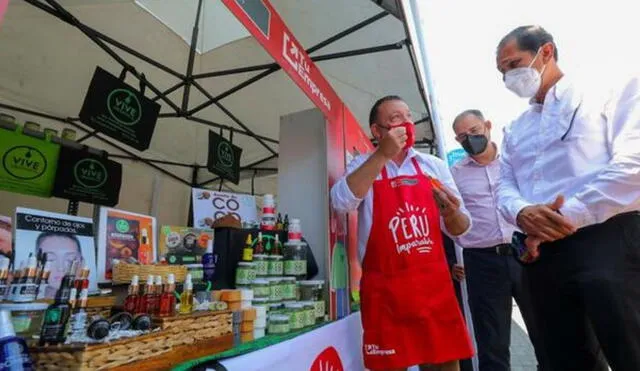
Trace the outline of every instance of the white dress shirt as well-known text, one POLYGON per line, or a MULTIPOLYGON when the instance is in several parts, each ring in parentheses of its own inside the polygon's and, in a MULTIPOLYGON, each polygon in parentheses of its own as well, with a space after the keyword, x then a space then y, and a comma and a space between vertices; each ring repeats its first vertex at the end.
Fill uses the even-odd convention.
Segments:
POLYGON ((470 214, 473 221, 473 227, 464 235, 455 239, 458 244, 465 248, 485 248, 511 242, 512 235, 516 228, 505 220, 499 211, 496 191, 500 175, 500 162, 498 158, 486 165, 481 165, 470 157, 466 157, 454 165, 451 169, 452 176, 462 196, 465 205, 470 214))
MULTIPOLYGON (((339 212, 348 212, 358 210, 358 236, 359 258, 362 263, 372 224, 373 202, 373 193, 371 188, 363 199, 357 198, 350 189, 346 181, 347 176, 360 167, 368 158, 371 154, 359 155, 347 165, 347 173, 331 188, 331 200, 333 208, 339 212)), ((415 176, 416 172, 411 159, 415 157, 422 171, 426 174, 437 179, 444 185, 451 189, 461 201, 461 211, 469 217, 469 212, 465 208, 447 165, 440 159, 432 155, 420 153, 411 148, 407 157, 400 167, 390 160, 386 165, 389 178, 400 176, 415 176)), ((441 217, 441 229, 449 235, 443 221, 441 217)), ((381 180, 381 174, 376 179, 381 180)))
POLYGON ((498 188, 498 198, 500 209, 507 220, 515 225, 518 213, 527 205, 552 202, 559 194, 565 195, 565 203, 560 212, 575 224, 578 228, 602 222, 617 214, 640 209, 640 78, 634 78, 623 84, 622 89, 607 91, 600 89, 589 89, 569 83, 565 76, 553 88, 548 91, 543 104, 532 102, 529 109, 505 129, 501 159, 501 178, 498 188))

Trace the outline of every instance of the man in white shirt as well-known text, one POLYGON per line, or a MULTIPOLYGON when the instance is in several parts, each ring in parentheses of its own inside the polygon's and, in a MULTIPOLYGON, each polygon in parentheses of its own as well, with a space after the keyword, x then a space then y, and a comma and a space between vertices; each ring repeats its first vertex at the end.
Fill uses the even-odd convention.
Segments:
POLYGON ((331 191, 332 206, 339 212, 358 210, 359 253, 362 260, 361 299, 361 313, 364 332, 363 347, 365 367, 372 370, 403 370, 412 365, 435 365, 442 371, 459 370, 458 360, 470 358, 473 354, 472 345, 455 294, 443 247, 441 228, 453 236, 465 233, 472 223, 460 200, 460 196, 445 164, 438 158, 415 151, 412 147, 414 139, 414 126, 409 108, 399 96, 386 96, 375 103, 370 114, 371 131, 380 144, 372 154, 358 156, 348 165, 347 174, 334 185, 331 191))
POLYGON ((552 36, 539 26, 523 26, 515 29, 504 37, 497 48, 497 65, 507 88, 523 98, 530 98, 530 107, 505 129, 501 159, 501 177, 498 189, 499 208, 506 220, 517 225, 529 236, 527 246, 536 261, 525 268, 545 354, 553 371, 584 370, 606 370, 606 360, 613 370, 640 371, 640 207, 640 79, 634 78, 610 94, 603 88, 589 89, 567 80, 558 66, 558 52, 552 36))
MULTIPOLYGON (((456 242, 463 247, 464 263, 464 276, 466 280, 470 307, 478 352, 479 367, 480 371, 510 371, 510 360, 512 297, 517 301, 536 352, 539 347, 535 335, 536 328, 534 324, 530 302, 527 291, 523 286, 522 267, 513 259, 510 243, 515 227, 504 220, 498 209, 496 193, 500 172, 497 145, 491 141, 491 122, 485 119, 480 110, 466 110, 458 115, 453 122, 453 129, 457 140, 469 155, 451 167, 451 172, 473 221, 473 225, 469 232, 462 236, 456 238, 456 242)), ((458 272, 462 267, 456 267, 453 272, 458 272)), ((459 272, 456 277, 461 278, 459 272)))

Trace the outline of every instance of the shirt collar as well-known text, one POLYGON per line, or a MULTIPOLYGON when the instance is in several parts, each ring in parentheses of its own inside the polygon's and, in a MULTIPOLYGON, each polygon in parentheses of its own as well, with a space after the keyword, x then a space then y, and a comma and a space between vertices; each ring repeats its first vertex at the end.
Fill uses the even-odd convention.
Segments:
MULTIPOLYGON (((554 99, 554 102, 560 101, 564 96, 566 92, 570 89, 571 85, 567 77, 563 76, 552 86, 546 94, 544 102, 548 102, 552 99, 554 99)), ((535 96, 529 100, 530 105, 535 109, 541 110, 543 105, 535 100, 535 96)))

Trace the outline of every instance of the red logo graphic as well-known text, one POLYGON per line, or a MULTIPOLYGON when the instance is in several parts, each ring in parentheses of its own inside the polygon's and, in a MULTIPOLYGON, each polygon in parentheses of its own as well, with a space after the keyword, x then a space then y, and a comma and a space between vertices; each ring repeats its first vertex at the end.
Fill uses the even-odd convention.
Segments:
POLYGON ((330 346, 318 355, 311 367, 309 371, 345 371, 343 366, 341 360, 337 351, 334 347, 330 346))

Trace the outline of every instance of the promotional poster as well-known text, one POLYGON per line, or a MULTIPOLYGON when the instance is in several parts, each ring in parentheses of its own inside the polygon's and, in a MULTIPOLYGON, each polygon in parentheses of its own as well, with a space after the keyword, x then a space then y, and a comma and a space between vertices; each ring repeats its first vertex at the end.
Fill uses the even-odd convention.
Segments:
POLYGON ((253 195, 238 194, 193 188, 192 191, 193 213, 193 223, 195 228, 211 228, 215 220, 228 214, 230 214, 240 220, 242 223, 254 225, 259 222, 256 204, 256 199, 253 195))
POLYGON ((48 286, 46 290, 46 298, 53 298, 60 285, 61 280, 74 260, 78 260, 90 268, 89 285, 89 291, 97 290, 97 281, 95 248, 92 219, 18 207, 15 213, 15 252, 14 263, 17 268, 22 262, 26 262, 30 253, 38 254, 38 252, 47 253, 47 258, 51 265, 51 273, 48 286))
POLYGON ((208 241, 213 240, 214 234, 214 230, 208 230, 174 226, 162 226, 160 229, 158 256, 160 258, 164 257, 168 264, 186 265, 202 263, 202 257, 206 252, 208 241))
POLYGON ((145 264, 150 264, 156 261, 156 219, 150 216, 109 208, 100 208, 98 231, 98 276, 101 282, 110 281, 112 277, 112 268, 114 259, 145 264))

